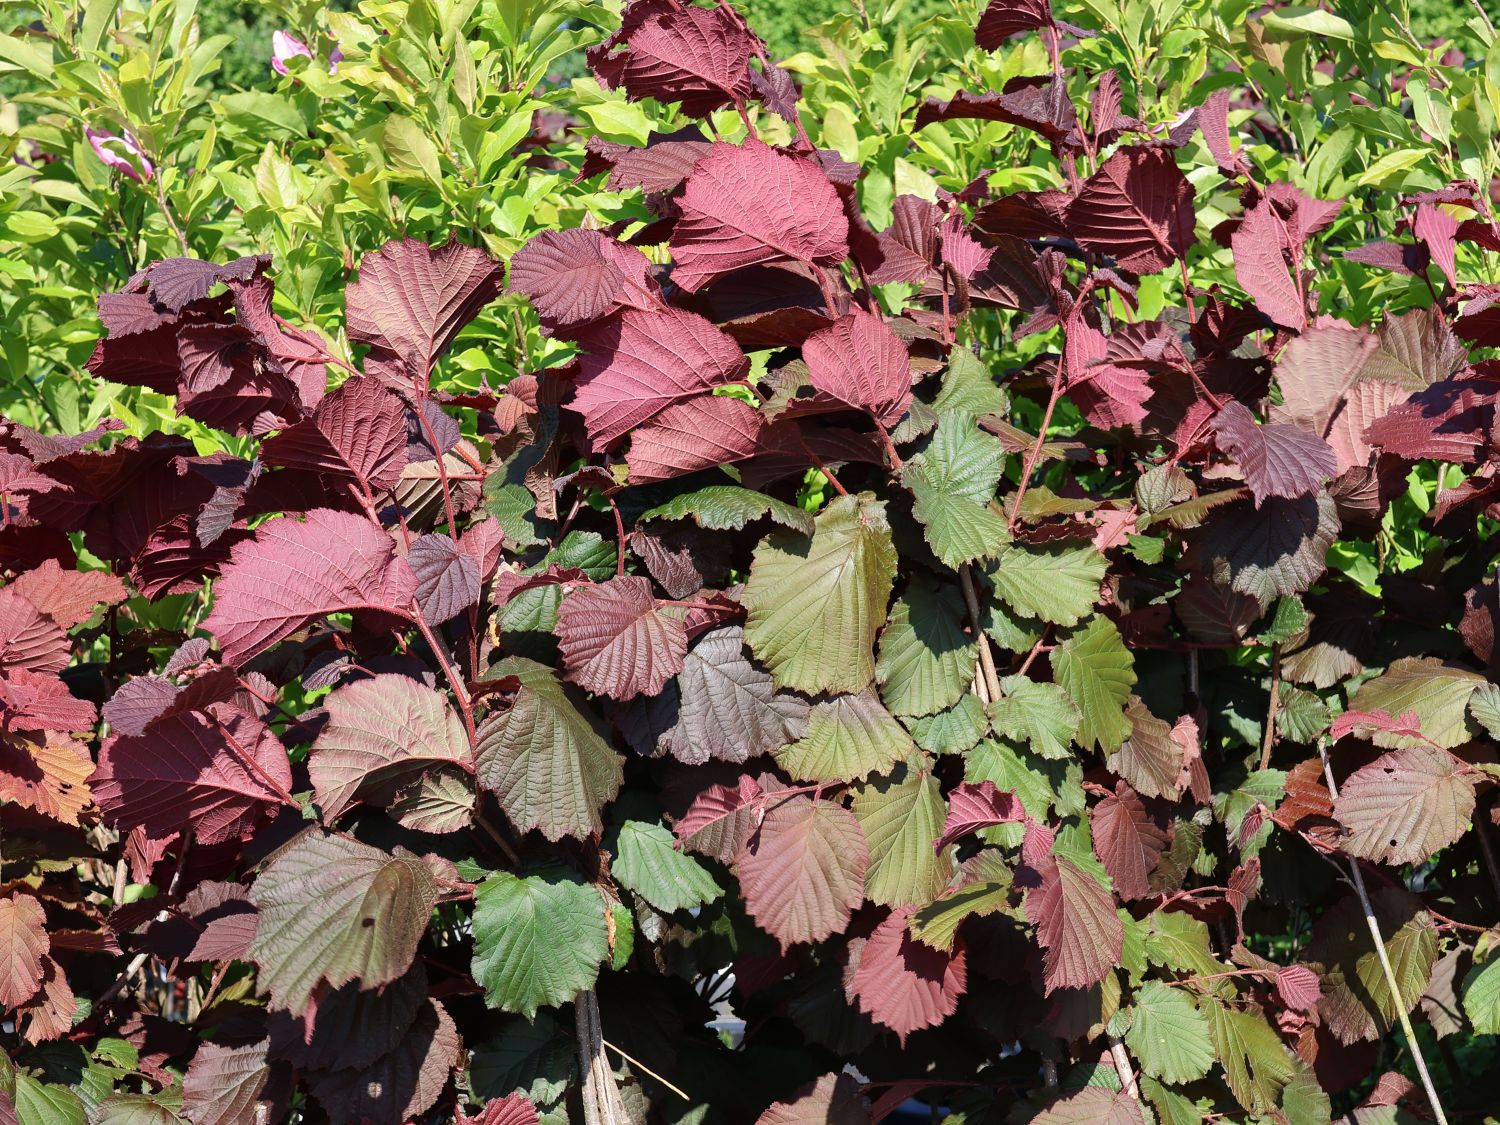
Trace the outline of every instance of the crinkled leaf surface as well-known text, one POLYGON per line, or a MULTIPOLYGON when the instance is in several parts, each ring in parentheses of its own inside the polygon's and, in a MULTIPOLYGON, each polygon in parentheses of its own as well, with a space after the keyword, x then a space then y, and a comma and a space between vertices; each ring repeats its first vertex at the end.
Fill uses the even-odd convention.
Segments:
POLYGON ((630 819, 621 825, 615 836, 611 870, 624 886, 636 892, 656 909, 664 913, 690 909, 715 900, 723 893, 708 871, 692 857, 677 849, 674 835, 662 825, 630 819))
POLYGON ((770 669, 777 686, 808 692, 858 692, 868 686, 876 673, 872 645, 885 616, 897 563, 883 506, 868 495, 838 497, 818 515, 812 538, 787 532, 775 532, 757 547, 742 600, 747 610, 745 637, 754 655, 770 669))
POLYGON ((926 716, 956 704, 973 677, 978 644, 964 634, 965 609, 959 592, 953 584, 941 585, 917 576, 893 605, 887 626, 881 636, 876 671, 883 700, 891 711, 902 716, 926 716))
POLYGON ((1207 1074, 1215 1059, 1207 1018, 1200 1011, 1189 992, 1157 981, 1148 981, 1136 995, 1132 1008, 1132 1023, 1125 1040, 1145 1074, 1174 1085, 1197 1080, 1207 1074))
POLYGON ((679 611, 657 605, 649 579, 623 575, 595 585, 579 586, 564 598, 558 616, 556 631, 569 678, 592 692, 620 699, 659 692, 664 684, 682 670, 688 637, 679 611))
POLYGON ((839 696, 815 703, 808 714, 804 737, 776 751, 777 763, 793 777, 815 782, 854 781, 888 769, 908 755, 912 747, 911 737, 872 691, 839 696))
POLYGON ((309 623, 334 612, 369 609, 408 616, 417 584, 409 566, 395 554, 395 543, 383 529, 364 517, 320 508, 301 520, 285 517, 261 525, 253 539, 235 545, 221 579, 215 585, 213 610, 202 625, 217 639, 226 662, 238 666, 309 623))
POLYGON ((869 852, 857 819, 847 810, 829 800, 817 801, 805 796, 791 796, 770 805, 738 855, 735 865, 749 915, 785 948, 796 943, 818 941, 846 926, 854 908, 862 901, 869 852))
POLYGON ((476 888, 474 919, 474 974, 491 1006, 533 1018, 539 1008, 570 1002, 580 992, 592 987, 609 949, 605 904, 598 891, 569 872, 548 870, 520 876, 498 871, 476 888))
POLYGON ((1131 734, 1131 720, 1123 710, 1136 680, 1133 655, 1126 648, 1115 625, 1105 617, 1096 617, 1087 628, 1070 636, 1052 654, 1053 668, 1058 681, 1077 706, 1081 716, 1078 740, 1086 746, 1094 746, 1106 753, 1116 751, 1131 734))
MULTIPOLYGON (((383 674, 340 686, 324 700, 329 719, 309 751, 308 768, 322 812, 331 822, 356 802, 387 808, 411 782, 436 769, 456 769, 466 774, 472 771, 472 757, 460 716, 444 695, 406 676, 383 674)), ((432 832, 442 829, 429 822, 408 824, 432 832)), ((442 827, 462 828, 462 821, 442 827)))
POLYGON ((395 855, 341 836, 308 835, 286 849, 257 877, 250 896, 260 915, 250 957, 259 966, 258 985, 270 993, 273 1005, 302 1015, 320 984, 336 987, 357 980, 362 988, 375 988, 401 977, 411 963, 439 892, 427 865, 412 855, 395 855))
POLYGON ((1340 846, 1351 854, 1387 864, 1419 863, 1458 839, 1468 830, 1475 803, 1474 785, 1463 764, 1446 751, 1426 745, 1390 751, 1355 772, 1340 787, 1333 815, 1351 834, 1340 846))
POLYGON ((870 850, 865 895, 872 902, 893 907, 914 906, 931 901, 945 888, 954 873, 950 851, 933 847, 943 831, 948 809, 942 799, 939 782, 929 769, 904 768, 892 778, 871 781, 856 790, 852 808, 870 850))
POLYGON ((616 795, 623 777, 622 760, 601 733, 599 723, 582 709, 586 705, 561 683, 552 670, 525 658, 511 657, 491 667, 490 678, 516 677, 520 683, 510 708, 492 713, 480 726, 476 750, 476 773, 480 785, 496 794, 506 814, 521 831, 537 828, 553 842, 567 836, 582 838, 601 829, 600 809, 616 795))

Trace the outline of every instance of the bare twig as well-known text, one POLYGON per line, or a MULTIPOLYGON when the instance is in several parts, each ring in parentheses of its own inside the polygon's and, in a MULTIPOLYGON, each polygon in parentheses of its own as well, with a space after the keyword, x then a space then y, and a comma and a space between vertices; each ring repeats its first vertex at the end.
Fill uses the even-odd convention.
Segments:
POLYGON ((978 645, 979 661, 984 683, 991 702, 1000 698, 1001 691, 988 637, 983 628, 980 607, 969 566, 961 566, 959 570, 960 585, 978 645))
POLYGON ((1108 1038, 1111 1056, 1124 1091, 1130 1098, 1139 1101, 1140 1096, 1134 1067, 1124 1044, 1118 1037, 1111 1035, 1108 1038))
POLYGON ((1271 677, 1268 709, 1259 762, 1259 769, 1263 771, 1269 767, 1271 755, 1276 739, 1276 726, 1280 700, 1281 658, 1281 645, 1277 643, 1272 645, 1271 654, 1271 677))

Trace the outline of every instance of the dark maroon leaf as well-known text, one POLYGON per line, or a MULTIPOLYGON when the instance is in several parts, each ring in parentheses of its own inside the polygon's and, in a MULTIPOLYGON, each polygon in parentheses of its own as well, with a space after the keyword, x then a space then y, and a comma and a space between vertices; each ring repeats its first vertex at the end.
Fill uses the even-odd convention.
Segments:
POLYGON ((1123 268, 1139 274, 1157 273, 1176 260, 1184 258, 1193 240, 1195 190, 1178 168, 1170 150, 1154 146, 1139 146, 1119 150, 1082 186, 1067 210, 1067 225, 1083 248, 1111 257, 1123 268))
POLYGON ((139 826, 154 837, 187 831, 204 844, 246 839, 280 805, 289 801, 291 774, 286 752, 277 737, 258 719, 221 703, 203 712, 186 712, 156 722, 143 736, 121 736, 105 741, 91 785, 95 798, 109 822, 125 829, 139 826))
POLYGON ((1214 418, 1215 439, 1219 449, 1237 462, 1259 508, 1270 496, 1293 498, 1313 493, 1320 489, 1338 469, 1334 450, 1321 437, 1292 424, 1258 424, 1248 408, 1237 402, 1225 403, 1214 418))
POLYGON ((998 49, 1007 39, 1024 32, 1052 26, 1053 18, 1048 0, 990 0, 980 18, 976 31, 976 41, 982 49, 993 51, 998 49))
POLYGON ((416 578, 415 598, 424 618, 432 625, 441 624, 478 602, 480 594, 480 577, 478 564, 473 556, 463 550, 460 544, 447 535, 427 534, 414 539, 407 554, 407 562, 416 578))
POLYGON ((321 402, 311 417, 264 441, 261 454, 266 465, 313 470, 355 485, 366 498, 391 487, 399 480, 406 463, 407 440, 404 405, 399 397, 373 377, 353 377, 321 402))
POLYGON ((347 289, 347 330, 351 340, 371 345, 365 369, 415 392, 419 398, 426 395, 433 366, 461 329, 501 292, 502 268, 481 250, 452 242, 436 248, 414 239, 391 242, 362 259, 358 280, 347 289))
POLYGON ((676 309, 647 312, 628 310, 582 333, 579 340, 587 351, 580 361, 576 392, 570 407, 583 416, 592 442, 601 447, 646 422, 676 402, 699 396, 717 386, 743 379, 750 364, 735 342, 703 317, 676 309))
POLYGON ((817 165, 751 140, 742 146, 720 144, 692 170, 678 202, 682 213, 673 230, 671 245, 676 266, 671 279, 690 292, 733 270, 762 263, 797 262, 821 266, 837 265, 849 254, 849 224, 832 183, 817 165))

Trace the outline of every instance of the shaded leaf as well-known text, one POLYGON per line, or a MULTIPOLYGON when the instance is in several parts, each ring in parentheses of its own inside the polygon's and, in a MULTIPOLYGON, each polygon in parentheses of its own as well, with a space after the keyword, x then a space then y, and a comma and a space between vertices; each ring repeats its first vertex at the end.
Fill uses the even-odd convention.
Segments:
POLYGON ((623 777, 622 762, 596 724, 549 668, 524 658, 514 657, 497 662, 490 670, 491 678, 517 677, 520 685, 510 709, 490 714, 480 727, 475 751, 478 783, 495 793, 510 820, 521 830, 538 829, 553 842, 567 836, 583 838, 602 829, 600 810, 617 793, 623 777))
POLYGON ((282 852, 256 879, 250 898, 260 912, 256 936, 249 955, 259 965, 258 985, 270 993, 274 1006, 303 1014, 320 984, 335 987, 357 980, 362 988, 375 988, 399 978, 410 965, 439 893, 428 866, 412 855, 393 855, 342 836, 306 836, 282 852))

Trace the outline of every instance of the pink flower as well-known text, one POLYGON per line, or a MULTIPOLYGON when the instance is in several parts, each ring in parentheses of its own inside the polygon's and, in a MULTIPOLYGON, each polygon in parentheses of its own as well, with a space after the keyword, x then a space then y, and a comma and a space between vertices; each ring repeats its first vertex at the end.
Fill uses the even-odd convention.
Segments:
POLYGON ((272 55, 271 66, 276 73, 283 75, 288 74, 287 62, 300 55, 312 60, 314 54, 305 43, 283 30, 275 30, 272 36, 272 55))
POLYGON ((154 168, 135 139, 127 131, 122 137, 89 127, 84 131, 99 159, 106 165, 120 171, 138 182, 143 182, 154 175, 154 168))
MULTIPOLYGON (((271 63, 273 69, 277 74, 285 75, 290 73, 286 64, 294 57, 302 56, 311 60, 316 57, 307 44, 284 30, 275 30, 272 36, 273 57, 271 63)), ((342 54, 336 47, 330 55, 329 74, 336 73, 338 63, 342 58, 342 54)))

